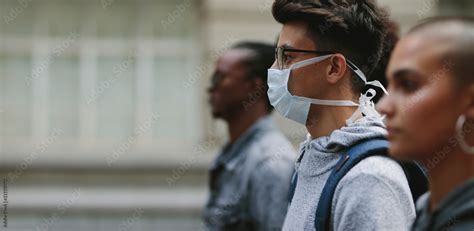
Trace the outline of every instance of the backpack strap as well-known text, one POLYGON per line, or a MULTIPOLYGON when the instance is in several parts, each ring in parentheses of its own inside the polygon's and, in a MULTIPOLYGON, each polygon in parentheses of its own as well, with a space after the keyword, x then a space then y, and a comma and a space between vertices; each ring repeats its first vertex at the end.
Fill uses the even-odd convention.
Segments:
POLYGON ((296 170, 294 170, 292 176, 289 190, 288 195, 288 205, 290 205, 294 196, 296 188, 297 183, 298 175, 296 170))
POLYGON ((421 197, 424 193, 428 191, 429 182, 428 181, 428 177, 426 173, 426 171, 418 162, 414 161, 399 161, 397 162, 401 165, 407 179, 411 192, 413 199, 415 205, 419 197, 421 197))
POLYGON ((357 144, 349 148, 345 155, 340 158, 325 184, 317 207, 315 219, 315 227, 317 231, 329 230, 330 224, 329 226, 333 198, 336 188, 339 182, 347 173, 354 166, 362 160, 370 156, 379 155, 386 155, 388 149, 389 143, 387 140, 383 139, 370 139, 357 144))
MULTIPOLYGON (((289 188, 287 201, 288 203, 288 207, 290 206, 295 193, 297 184, 298 176, 298 172, 295 164, 295 168, 293 172, 290 184, 290 188, 289 188)), ((301 162, 302 158, 303 158, 306 151, 304 147, 300 148, 300 155, 298 158, 297 162, 301 162)))

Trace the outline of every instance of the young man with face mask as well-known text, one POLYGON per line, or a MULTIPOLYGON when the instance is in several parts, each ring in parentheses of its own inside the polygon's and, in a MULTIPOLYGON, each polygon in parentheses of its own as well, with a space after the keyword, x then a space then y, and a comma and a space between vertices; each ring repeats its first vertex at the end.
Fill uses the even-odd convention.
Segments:
MULTIPOLYGON (((372 1, 276 0, 273 6, 273 17, 283 25, 276 51, 276 61, 268 72, 269 98, 271 103, 280 114, 305 126, 308 131, 308 138, 301 144, 299 157, 296 164, 296 184, 284 225, 282 230, 314 230, 320 223, 320 218, 315 215, 321 203, 319 200, 332 171, 338 171, 350 157, 344 160, 345 152, 353 146, 363 141, 385 137, 387 133, 380 114, 375 110, 372 100, 376 93, 374 89, 381 89, 386 92, 380 82, 366 79, 376 66, 382 52, 387 22, 385 13, 372 1)), ((385 156, 377 155, 363 159, 349 171, 338 183, 329 206, 330 214, 325 227, 317 230, 408 230, 415 217, 415 210, 410 188, 402 167, 395 161, 385 156)))

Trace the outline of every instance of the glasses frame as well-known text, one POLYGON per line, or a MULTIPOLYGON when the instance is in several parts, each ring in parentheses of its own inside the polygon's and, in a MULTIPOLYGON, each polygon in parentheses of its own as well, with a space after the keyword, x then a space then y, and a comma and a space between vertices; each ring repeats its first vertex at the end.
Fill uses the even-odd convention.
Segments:
POLYGON ((289 52, 308 53, 320 55, 324 55, 335 54, 335 52, 330 51, 326 51, 306 50, 296 49, 284 47, 277 47, 275 50, 275 58, 277 62, 277 68, 281 70, 285 68, 287 68, 284 60, 283 59, 285 52, 289 52))

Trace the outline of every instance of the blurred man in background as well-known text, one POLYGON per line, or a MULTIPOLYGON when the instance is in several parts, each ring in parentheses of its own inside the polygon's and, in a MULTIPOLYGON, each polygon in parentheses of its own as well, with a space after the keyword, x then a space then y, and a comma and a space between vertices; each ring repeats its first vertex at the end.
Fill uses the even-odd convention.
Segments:
POLYGON ((210 102, 214 118, 223 119, 228 125, 229 140, 220 153, 210 168, 210 195, 204 213, 205 224, 211 230, 280 230, 287 211, 287 198, 289 185, 296 153, 288 140, 276 129, 270 117, 272 108, 267 97, 267 69, 273 64, 275 47, 259 43, 246 42, 235 45, 218 59, 212 79, 212 85, 209 90, 210 102))

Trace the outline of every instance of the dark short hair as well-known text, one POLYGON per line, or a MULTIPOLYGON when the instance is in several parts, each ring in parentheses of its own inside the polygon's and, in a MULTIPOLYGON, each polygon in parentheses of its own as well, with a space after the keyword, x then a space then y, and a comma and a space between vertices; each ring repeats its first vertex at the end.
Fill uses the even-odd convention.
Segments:
POLYGON ((449 44, 453 47, 440 57, 445 63, 448 63, 448 69, 456 79, 455 79, 459 86, 468 86, 467 84, 474 82, 474 79, 472 75, 474 72, 474 66, 471 61, 474 60, 474 17, 470 16, 437 16, 439 17, 428 18, 418 25, 412 28, 407 34, 422 33, 429 31, 434 33, 438 36, 449 36, 454 40, 449 44))
POLYGON ((258 42, 250 42, 248 41, 244 42, 240 42, 234 45, 231 49, 244 49, 250 51, 250 55, 246 56, 241 62, 248 68, 248 76, 261 79, 263 83, 262 89, 259 89, 260 94, 265 100, 267 105, 267 109, 269 112, 273 110, 273 108, 269 101, 267 94, 268 89, 267 78, 267 73, 269 68, 271 67, 275 60, 275 46, 269 44, 258 42))
MULTIPOLYGON (((372 73, 369 79, 377 79, 383 86, 387 87, 387 81, 386 70, 388 66, 391 55, 396 45, 400 38, 399 35, 399 27, 398 23, 389 20, 387 23, 387 33, 383 41, 382 52, 378 63, 372 73)), ((377 93, 373 100, 376 103, 384 96, 384 92, 380 89, 376 89, 377 93)), ((373 87, 371 86, 365 86, 368 87, 373 87)))
MULTIPOLYGON (((307 30, 310 37, 320 50, 334 51, 342 54, 360 68, 369 80, 378 80, 385 76, 375 76, 371 75, 380 60, 386 31, 388 15, 385 10, 379 8, 374 0, 276 0, 273 5, 272 13, 275 19, 282 24, 293 21, 299 21, 307 23, 308 27, 307 30)), ((356 76, 352 74, 352 88, 355 93, 359 93, 363 90, 364 82, 356 76)))

